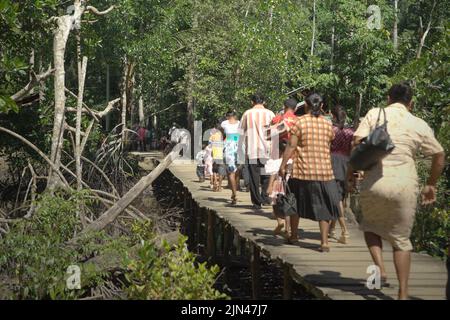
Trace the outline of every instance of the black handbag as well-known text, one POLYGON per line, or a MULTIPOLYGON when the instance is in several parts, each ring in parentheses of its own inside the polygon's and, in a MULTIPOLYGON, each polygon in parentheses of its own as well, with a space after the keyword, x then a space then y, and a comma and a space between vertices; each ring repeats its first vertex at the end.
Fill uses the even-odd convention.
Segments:
POLYGON ((353 170, 368 170, 379 162, 392 151, 395 147, 387 131, 387 122, 385 108, 380 108, 376 125, 374 130, 355 147, 350 156, 349 163, 353 170), (382 109, 384 114, 384 123, 379 126, 380 117, 382 109))
POLYGON ((285 188, 285 194, 278 194, 275 203, 273 207, 275 215, 279 217, 283 217, 290 216, 297 214, 297 200, 294 194, 290 192, 290 190, 288 184, 287 184, 285 179, 283 179, 283 181, 285 188))

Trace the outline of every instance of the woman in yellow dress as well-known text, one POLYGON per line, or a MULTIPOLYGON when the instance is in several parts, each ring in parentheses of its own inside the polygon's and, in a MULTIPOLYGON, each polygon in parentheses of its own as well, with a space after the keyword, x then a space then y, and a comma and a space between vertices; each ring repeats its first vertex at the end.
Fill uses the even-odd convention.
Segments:
MULTIPOLYGON (((364 232, 366 242, 374 263, 379 267, 382 281, 386 282, 386 272, 382 256, 382 238, 390 242, 394 250, 394 262, 399 284, 398 299, 408 299, 408 281, 410 269, 410 252, 412 248, 410 238, 415 216, 417 198, 419 191, 418 178, 415 165, 416 154, 420 152, 425 156, 432 156, 432 166, 430 176, 422 192, 422 204, 429 204, 435 201, 436 193, 436 183, 444 167, 444 152, 442 147, 436 139, 432 130, 425 121, 411 114, 412 106, 412 89, 404 83, 391 86, 388 95, 388 106, 384 109, 387 122, 387 130, 395 146, 392 152, 364 174, 364 179, 361 185, 360 201, 362 212, 362 219, 361 228, 364 232)), ((368 112, 354 135, 354 145, 358 144, 365 137, 375 128, 380 109, 374 108, 368 112)), ((380 123, 385 120, 381 111, 380 123)), ((348 170, 350 181, 352 170, 348 170)))

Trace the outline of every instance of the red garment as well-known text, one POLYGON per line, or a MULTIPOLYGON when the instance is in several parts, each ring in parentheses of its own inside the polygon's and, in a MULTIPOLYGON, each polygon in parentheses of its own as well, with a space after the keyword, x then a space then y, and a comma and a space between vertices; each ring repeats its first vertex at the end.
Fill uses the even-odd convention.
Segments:
POLYGON ((289 110, 283 114, 279 114, 275 116, 276 117, 272 119, 271 125, 276 125, 282 122, 283 122, 283 125, 277 127, 280 134, 279 139, 281 140, 288 141, 290 137, 290 133, 289 132, 290 130, 297 120, 297 116, 295 115, 293 111, 289 110))
POLYGON ((140 141, 144 141, 145 139, 147 129, 146 129, 142 127, 140 128, 139 128, 137 133, 138 135, 138 137, 140 141))
POLYGON ((353 139, 354 131, 352 128, 346 128, 340 129, 336 126, 333 126, 333 129, 335 136, 334 140, 331 143, 331 152, 334 153, 340 154, 345 156, 349 156, 351 151, 351 144, 353 139))

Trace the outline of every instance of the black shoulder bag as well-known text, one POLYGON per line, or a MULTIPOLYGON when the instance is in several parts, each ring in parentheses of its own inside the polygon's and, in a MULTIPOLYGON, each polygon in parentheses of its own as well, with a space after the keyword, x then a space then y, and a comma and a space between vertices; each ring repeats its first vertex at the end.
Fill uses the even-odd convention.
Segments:
POLYGON ((395 147, 387 131, 387 122, 385 108, 380 108, 375 128, 372 132, 355 147, 350 156, 349 163, 354 170, 369 170, 391 152, 395 147), (384 116, 384 124, 379 125, 381 110, 383 110, 384 116))
POLYGON ((285 188, 285 194, 278 194, 275 203, 273 207, 274 211, 274 212, 277 216, 282 217, 291 216, 297 214, 297 198, 296 200, 295 194, 291 193, 288 185, 285 179, 283 177, 283 181, 285 188))

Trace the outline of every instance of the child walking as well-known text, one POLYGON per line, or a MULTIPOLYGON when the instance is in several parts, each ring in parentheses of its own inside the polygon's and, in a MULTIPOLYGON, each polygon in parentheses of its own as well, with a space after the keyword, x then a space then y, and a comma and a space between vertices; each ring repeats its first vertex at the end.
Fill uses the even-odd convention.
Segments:
POLYGON ((210 180, 210 187, 212 190, 213 186, 213 174, 212 169, 213 165, 212 150, 212 146, 209 142, 208 144, 204 150, 205 150, 205 156, 204 160, 205 164, 205 178, 209 178, 210 180))
POLYGON ((213 176, 212 180, 213 186, 213 191, 218 192, 222 191, 222 182, 223 178, 226 174, 225 169, 223 152, 224 146, 222 129, 220 123, 212 130, 210 138, 210 142, 212 146, 212 154, 213 164, 212 168, 213 176))
POLYGON ((197 165, 196 172, 198 179, 199 177, 199 182, 204 182, 205 180, 205 171, 206 167, 205 163, 206 153, 205 146, 204 144, 204 149, 198 152, 196 156, 197 165))

